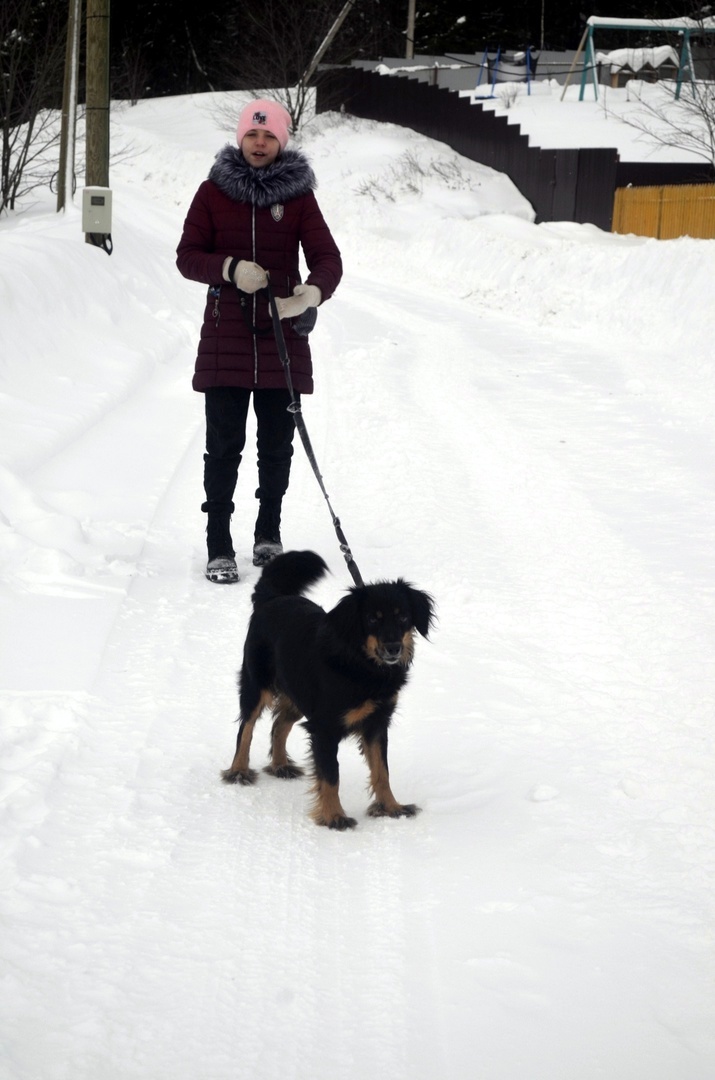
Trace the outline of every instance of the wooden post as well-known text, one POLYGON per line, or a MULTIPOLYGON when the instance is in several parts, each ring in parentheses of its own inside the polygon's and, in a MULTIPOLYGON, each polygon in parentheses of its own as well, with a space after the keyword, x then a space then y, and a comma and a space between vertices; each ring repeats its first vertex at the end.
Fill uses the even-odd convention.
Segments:
POLYGON ((110 0, 87 0, 86 97, 86 186, 108 187, 109 173, 109 22, 110 0))
POLYGON ((566 78, 560 100, 563 101, 571 79, 571 77, 575 69, 587 38, 589 27, 587 26, 584 32, 566 78))
POLYGON ((76 131, 76 117, 78 90, 79 44, 81 21, 81 0, 69 0, 68 22, 61 121, 60 150, 57 190, 57 212, 64 210, 67 199, 72 200, 74 180, 76 131))
POLYGON ((306 86, 317 68, 323 56, 332 42, 346 17, 356 0, 347 0, 323 41, 310 62, 300 81, 301 85, 306 86))
POLYGON ((406 47, 405 58, 412 59, 414 55, 415 14, 416 0, 409 0, 408 11, 408 17, 406 37, 406 47))

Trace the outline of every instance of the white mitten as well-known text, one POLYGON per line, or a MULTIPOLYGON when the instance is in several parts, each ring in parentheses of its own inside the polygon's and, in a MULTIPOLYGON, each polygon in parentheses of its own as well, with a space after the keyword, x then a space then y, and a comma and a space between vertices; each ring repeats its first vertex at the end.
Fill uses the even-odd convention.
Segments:
POLYGON ((302 314, 309 308, 313 307, 317 308, 321 302, 322 296, 320 289, 316 286, 308 284, 299 284, 294 288, 293 295, 287 298, 276 297, 276 305, 280 319, 295 318, 302 314))
POLYGON ((237 260, 230 257, 224 261, 223 274, 225 280, 232 281, 241 291, 251 294, 267 286, 267 277, 264 269, 257 264, 246 260, 237 260))

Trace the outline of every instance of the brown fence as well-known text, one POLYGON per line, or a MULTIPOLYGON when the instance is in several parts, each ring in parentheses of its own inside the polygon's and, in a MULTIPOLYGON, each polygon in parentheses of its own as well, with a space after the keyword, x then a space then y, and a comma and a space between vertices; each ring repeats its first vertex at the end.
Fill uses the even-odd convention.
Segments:
POLYGON ((615 193, 612 231, 620 233, 630 233, 662 239, 676 238, 685 235, 698 238, 715 238, 715 184, 686 184, 619 188, 615 193))

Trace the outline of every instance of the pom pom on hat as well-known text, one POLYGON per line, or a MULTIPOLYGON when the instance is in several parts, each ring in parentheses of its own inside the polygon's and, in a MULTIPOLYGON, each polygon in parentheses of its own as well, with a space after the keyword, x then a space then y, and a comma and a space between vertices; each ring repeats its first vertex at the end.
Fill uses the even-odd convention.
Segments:
POLYGON ((281 149, 285 148, 289 138, 289 131, 291 124, 291 117, 285 108, 277 102, 263 99, 259 99, 248 103, 240 114, 236 135, 237 143, 240 147, 243 138, 250 129, 262 128, 270 132, 278 139, 281 149))

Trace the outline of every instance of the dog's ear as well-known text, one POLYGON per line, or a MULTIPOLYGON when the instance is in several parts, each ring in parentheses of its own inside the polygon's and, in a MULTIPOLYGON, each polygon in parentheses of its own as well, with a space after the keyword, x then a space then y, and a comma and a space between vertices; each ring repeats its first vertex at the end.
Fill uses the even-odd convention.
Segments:
POLYGON ((423 637, 427 638, 435 618, 433 598, 425 592, 417 589, 410 585, 406 585, 409 598, 412 620, 414 627, 423 637))

